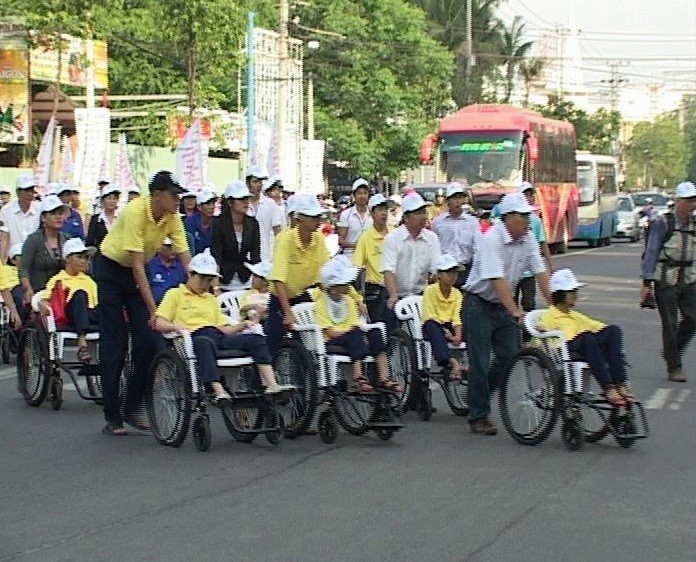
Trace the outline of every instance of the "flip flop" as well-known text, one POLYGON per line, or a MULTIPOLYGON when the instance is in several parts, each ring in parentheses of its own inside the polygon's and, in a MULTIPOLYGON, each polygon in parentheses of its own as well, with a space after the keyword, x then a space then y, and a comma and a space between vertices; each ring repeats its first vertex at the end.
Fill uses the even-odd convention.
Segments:
POLYGON ((123 426, 112 423, 107 423, 107 425, 102 429, 102 433, 107 435, 118 436, 127 436, 128 434, 127 430, 123 426))

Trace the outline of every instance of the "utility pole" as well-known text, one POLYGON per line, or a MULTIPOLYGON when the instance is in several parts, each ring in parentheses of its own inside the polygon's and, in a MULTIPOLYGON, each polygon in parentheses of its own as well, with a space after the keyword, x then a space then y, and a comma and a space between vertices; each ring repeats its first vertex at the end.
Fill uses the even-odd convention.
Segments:
POLYGON ((277 121, 276 125, 278 157, 279 168, 281 173, 284 173, 285 167, 284 157, 285 153, 285 141, 287 114, 288 82, 289 75, 288 68, 288 52, 289 34, 288 30, 289 16, 289 0, 280 0, 279 44, 279 73, 278 96, 277 121))
POLYGON ((247 29, 247 56, 248 60, 247 71, 247 166, 256 163, 256 143, 255 138, 256 116, 255 91, 255 12, 248 12, 247 29))
POLYGON ((618 108, 618 104, 620 91, 620 87, 628 81, 622 77, 619 69, 624 66, 628 65, 628 61, 607 61, 607 64, 610 68, 610 78, 605 80, 601 80, 602 83, 606 83, 609 85, 610 99, 610 109, 615 112, 618 108))
POLYGON ((469 92, 470 90, 469 85, 471 73, 471 68, 475 65, 475 61, 473 53, 472 12, 472 0, 466 0, 466 28, 467 60, 465 80, 466 88, 466 98, 470 103, 469 92))
POLYGON ((559 68, 558 75, 558 82, 557 93, 559 101, 562 99, 565 86, 564 84, 565 76, 565 44, 567 36, 571 33, 569 28, 557 24, 554 29, 556 36, 556 57, 558 61, 559 68))

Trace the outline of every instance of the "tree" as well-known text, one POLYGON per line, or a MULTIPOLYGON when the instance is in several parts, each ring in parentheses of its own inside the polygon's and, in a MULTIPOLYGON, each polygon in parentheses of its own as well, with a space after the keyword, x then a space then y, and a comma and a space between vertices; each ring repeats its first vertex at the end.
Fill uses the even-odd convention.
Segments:
POLYGON ((501 22, 502 36, 502 48, 504 57, 505 71, 505 90, 503 102, 509 103, 514 86, 517 71, 520 65, 533 45, 533 41, 524 41, 525 25, 521 16, 515 16, 508 29, 501 22))
POLYGON ((523 80, 525 92, 523 103, 524 107, 529 107, 529 98, 532 85, 536 81, 541 77, 545 64, 543 60, 538 58, 526 58, 519 63, 519 72, 523 80))
POLYGON ((683 95, 681 111, 683 112, 683 130, 687 147, 688 158, 687 167, 687 174, 691 181, 696 181, 696 94, 683 95))

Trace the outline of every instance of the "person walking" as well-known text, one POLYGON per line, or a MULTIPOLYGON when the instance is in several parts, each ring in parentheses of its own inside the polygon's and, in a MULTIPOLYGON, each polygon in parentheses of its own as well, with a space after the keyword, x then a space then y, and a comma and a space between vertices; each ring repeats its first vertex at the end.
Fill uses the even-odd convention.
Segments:
POLYGON ((33 177, 29 175, 23 175, 17 178, 16 185, 17 200, 4 205, 0 211, 0 262, 5 263, 7 259, 7 253, 10 247, 24 242, 28 236, 39 228, 40 220, 39 202, 35 201, 35 191, 36 183, 33 177))
POLYGON ((696 332, 696 216, 696 187, 691 181, 678 184, 676 191, 676 200, 673 212, 656 218, 654 223, 649 228, 645 251, 642 262, 642 275, 641 302, 652 296, 656 301, 662 324, 663 357, 666 363, 668 380, 674 382, 686 382, 686 376, 683 371, 682 358, 688 345, 696 332))
POLYGON ((369 229, 372 225, 372 219, 368 205, 370 194, 369 183, 364 178, 359 178, 352 184, 352 193, 354 205, 344 210, 340 213, 337 225, 337 230, 339 247, 348 258, 352 260, 357 242, 361 235, 369 229))

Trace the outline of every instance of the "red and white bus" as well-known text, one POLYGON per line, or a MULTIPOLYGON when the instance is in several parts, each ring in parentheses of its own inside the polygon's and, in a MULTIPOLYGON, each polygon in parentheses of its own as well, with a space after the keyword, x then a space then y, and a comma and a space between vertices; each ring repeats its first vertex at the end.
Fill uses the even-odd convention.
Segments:
POLYGON ((537 203, 546 231, 547 240, 551 249, 558 253, 566 251, 568 241, 575 237, 578 224, 579 194, 577 184, 576 157, 576 134, 572 124, 546 118, 537 112, 506 105, 470 105, 441 120, 438 134, 427 135, 421 147, 420 161, 424 164, 435 164, 438 182, 465 181, 471 188, 480 207, 491 208, 503 194, 513 192, 521 181, 529 181, 536 186, 537 203))

